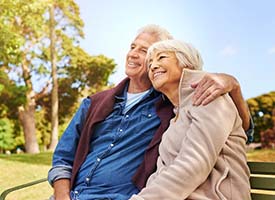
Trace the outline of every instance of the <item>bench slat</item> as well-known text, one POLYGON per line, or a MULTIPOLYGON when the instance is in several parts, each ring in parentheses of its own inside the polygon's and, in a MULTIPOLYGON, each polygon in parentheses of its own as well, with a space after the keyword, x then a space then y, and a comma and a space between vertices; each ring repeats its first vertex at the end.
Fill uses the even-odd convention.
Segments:
POLYGON ((252 200, 274 200, 275 199, 275 195, 263 194, 259 194, 253 193, 251 194, 252 200))
POLYGON ((250 177, 250 182, 252 190, 253 189, 258 189, 271 190, 275 190, 275 177, 250 177))
POLYGON ((252 175, 253 174, 273 174, 274 176, 275 172, 275 162, 248 162, 248 165, 250 169, 252 175))

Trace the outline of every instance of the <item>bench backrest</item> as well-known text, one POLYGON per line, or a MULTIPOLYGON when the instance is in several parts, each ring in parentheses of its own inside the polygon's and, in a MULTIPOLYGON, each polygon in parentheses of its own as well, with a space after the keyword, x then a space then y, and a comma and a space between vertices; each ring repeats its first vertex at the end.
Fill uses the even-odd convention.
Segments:
POLYGON ((251 194, 252 200, 274 200, 275 198, 275 162, 248 162, 248 165, 250 169, 251 174, 250 178, 251 190, 252 188, 251 194))

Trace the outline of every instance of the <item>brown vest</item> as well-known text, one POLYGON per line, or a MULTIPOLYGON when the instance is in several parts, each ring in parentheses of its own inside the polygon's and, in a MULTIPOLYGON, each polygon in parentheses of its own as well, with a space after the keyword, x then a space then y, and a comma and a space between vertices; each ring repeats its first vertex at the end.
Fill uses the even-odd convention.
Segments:
MULTIPOLYGON (((71 188, 73 188, 75 181, 76 176, 80 167, 85 160, 90 148, 90 142, 93 132, 94 128, 96 124, 102 121, 112 112, 115 101, 115 96, 120 95, 124 90, 130 78, 126 78, 115 87, 109 90, 104 91, 91 96, 91 105, 87 113, 86 121, 83 127, 79 141, 73 165, 71 181, 71 188)), ((156 163, 158 155, 158 148, 163 132, 168 128, 170 119, 174 116, 173 111, 172 112, 173 107, 171 103, 166 99, 160 98, 155 105, 157 114, 161 120, 161 124, 157 129, 154 136, 147 149, 145 153, 143 161, 137 170, 132 179, 135 185, 140 189, 144 187, 146 183, 148 177, 155 171, 156 167, 156 163)))

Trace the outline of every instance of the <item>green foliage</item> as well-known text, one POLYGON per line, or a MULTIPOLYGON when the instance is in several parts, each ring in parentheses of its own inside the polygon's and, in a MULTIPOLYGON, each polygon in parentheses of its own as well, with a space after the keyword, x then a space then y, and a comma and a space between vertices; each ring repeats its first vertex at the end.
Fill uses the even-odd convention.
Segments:
POLYGON ((269 92, 271 93, 264 94, 260 96, 253 98, 247 100, 248 105, 253 119, 255 124, 255 132, 254 137, 256 142, 260 142, 260 132, 268 129, 273 127, 273 120, 272 113, 275 108, 275 92, 269 92))
POLYGON ((4 88, 4 85, 0 83, 0 95, 3 90, 4 88))
POLYGON ((45 24, 45 20, 43 17, 43 12, 44 14, 47 7, 46 1, 26 0, 0 0, 0 6, 1 4, 0 13, 0 51, 0 59, 7 67, 9 63, 10 64, 19 65, 22 61, 23 57, 27 55, 31 57, 31 52, 33 52, 35 47, 33 46, 41 37, 44 33, 43 26, 45 24))
POLYGON ((15 81, 10 80, 6 73, 2 70, 0 68, 0 89, 1 87, 0 96, 0 102, 1 100, 0 109, 0 118, 3 117, 7 117, 11 119, 16 119, 17 117, 17 107, 20 105, 24 104, 26 100, 25 96, 24 96, 26 89, 24 86, 18 86, 13 82, 15 81))
POLYGON ((51 130, 50 121, 45 118, 46 114, 46 110, 42 108, 36 112, 35 115, 36 115, 35 118, 37 119, 36 122, 36 126, 37 130, 36 133, 38 140, 39 145, 44 146, 42 147, 46 147, 50 144, 51 130))
MULTIPOLYGON (((19 48, 23 43, 22 38, 17 34, 19 33, 12 32, 10 29, 10 27, 4 26, 0 24, 0 59, 3 63, 1 64, 7 63, 11 63, 15 64, 19 62, 20 58, 20 53, 19 55, 20 50, 19 48)), ((1 11, 1 7, 0 9, 1 11)))
POLYGON ((84 37, 83 27, 84 23, 80 17, 79 8, 74 0, 50 0, 46 1, 28 0, 0 0, 0 90, 0 119, 6 117, 13 121, 15 128, 14 137, 16 145, 21 145, 24 141, 18 117, 18 107, 23 105, 25 110, 28 110, 28 106, 32 100, 35 100, 36 134, 41 145, 47 146, 50 138, 51 106, 50 89, 53 87, 47 83, 51 80, 50 31, 50 20, 49 9, 54 6, 54 17, 55 49, 59 88, 58 92, 59 96, 59 121, 61 126, 66 123, 71 117, 79 103, 79 99, 84 95, 96 92, 107 86, 108 78, 112 73, 115 67, 113 59, 108 58, 103 55, 95 56, 91 56, 79 46, 79 39, 84 37), (33 87, 38 84, 39 87, 33 87), (35 92, 34 88, 38 88, 35 92))
POLYGON ((3 150, 10 150, 14 148, 14 142, 13 129, 13 125, 11 121, 9 119, 5 118, 1 118, 0 121, 0 152, 3 152, 3 150))

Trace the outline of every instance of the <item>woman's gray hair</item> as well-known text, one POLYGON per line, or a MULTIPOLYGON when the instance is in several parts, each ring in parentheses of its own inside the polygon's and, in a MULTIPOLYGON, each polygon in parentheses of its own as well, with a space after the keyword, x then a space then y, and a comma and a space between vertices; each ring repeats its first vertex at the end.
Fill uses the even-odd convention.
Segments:
POLYGON ((148 49, 146 57, 146 61, 147 67, 149 61, 156 52, 174 52, 179 62, 180 67, 192 69, 197 70, 201 70, 203 65, 203 61, 200 54, 197 49, 194 48, 191 44, 187 43, 177 40, 163 40, 165 41, 160 41, 155 43, 148 49))
POLYGON ((148 24, 150 25, 147 25, 143 27, 138 30, 137 35, 141 34, 142 33, 146 33, 156 36, 159 41, 165 40, 169 40, 173 39, 173 37, 166 29, 161 27, 161 26, 153 24, 148 24))

